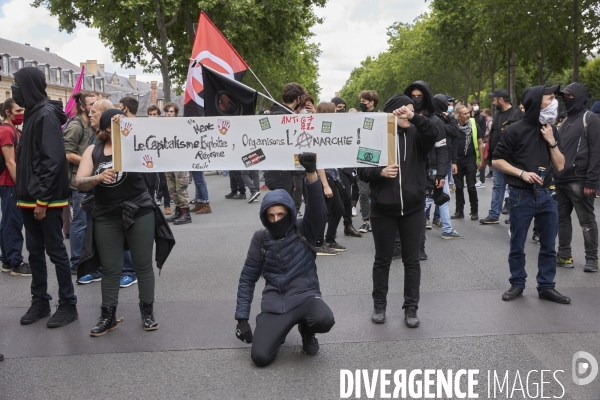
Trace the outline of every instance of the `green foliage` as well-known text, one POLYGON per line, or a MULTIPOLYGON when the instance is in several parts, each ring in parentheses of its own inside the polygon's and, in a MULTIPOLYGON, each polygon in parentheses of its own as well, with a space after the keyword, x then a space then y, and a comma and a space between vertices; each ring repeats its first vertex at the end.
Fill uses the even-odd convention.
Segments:
MULTIPOLYGON (((277 100, 285 83, 292 81, 299 82, 316 96, 320 89, 317 83, 318 73, 317 58, 320 52, 318 46, 307 42, 311 35, 310 28, 321 21, 314 14, 312 6, 324 7, 326 0, 161 0, 97 0, 93 2, 86 0, 35 0, 33 5, 47 7, 52 15, 58 17, 60 29, 72 32, 78 23, 99 29, 102 42, 111 50, 114 60, 129 68, 140 65, 148 72, 161 71, 166 97, 172 81, 182 92, 185 82, 194 38, 193 27, 198 20, 200 10, 204 10, 277 100)), ((262 91, 261 87, 250 73, 244 80, 246 84, 262 91)))
POLYGON ((581 71, 581 81, 585 84, 589 94, 590 98, 600 98, 600 57, 598 57, 588 63, 581 71))
MULTIPOLYGON (((397 23, 388 28, 388 50, 373 58, 369 57, 353 71, 340 93, 349 105, 358 105, 358 93, 364 89, 377 90, 381 103, 395 93, 400 93, 412 82, 419 79, 427 81, 431 85, 433 92, 450 94, 463 102, 478 98, 484 108, 492 105, 486 95, 501 87, 508 89, 513 85, 515 94, 519 95, 526 87, 540 84, 569 83, 586 58, 600 43, 600 0, 529 0, 525 3, 511 0, 432 0, 428 13, 422 15, 412 24, 397 23), (512 53, 513 66, 509 68, 509 57, 512 53)), ((582 78, 597 92, 600 75, 600 61, 582 68, 582 78)))

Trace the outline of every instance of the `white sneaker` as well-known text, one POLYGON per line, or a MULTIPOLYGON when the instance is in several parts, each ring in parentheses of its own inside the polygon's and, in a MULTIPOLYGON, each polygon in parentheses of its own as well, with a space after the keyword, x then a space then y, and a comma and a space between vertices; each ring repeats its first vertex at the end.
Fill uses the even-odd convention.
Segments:
POLYGON ((485 188, 485 184, 481 183, 481 181, 478 181, 475 186, 476 190, 477 189, 485 188))
POLYGON ((352 216, 357 216, 357 211, 356 207, 352 207, 352 216))

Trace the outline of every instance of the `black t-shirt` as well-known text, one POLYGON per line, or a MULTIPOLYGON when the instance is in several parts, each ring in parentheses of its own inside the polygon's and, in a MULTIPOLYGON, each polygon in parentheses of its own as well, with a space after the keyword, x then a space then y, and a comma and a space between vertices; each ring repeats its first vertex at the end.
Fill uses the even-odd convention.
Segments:
MULTIPOLYGON (((142 173, 122 172, 117 172, 115 180, 112 184, 100 183, 94 189, 94 194, 95 204, 99 207, 104 207, 117 206, 121 204, 125 201, 130 201, 137 198, 147 191, 147 187, 144 181, 142 173)), ((100 175, 104 170, 113 168, 113 159, 112 155, 104 155, 104 143, 100 143, 95 146, 101 146, 102 149, 99 154, 98 158, 94 160, 93 175, 100 175)), ((118 206, 116 209, 103 215, 113 218, 121 218, 122 214, 122 209, 118 206)), ((153 209, 145 208, 139 208, 134 215, 134 217, 141 216, 151 212, 153 209)))
MULTIPOLYGON (((457 143, 457 147, 456 152, 457 156, 455 162, 457 164, 463 165, 476 163, 476 155, 475 146, 479 147, 478 142, 473 144, 473 135, 471 129, 467 131, 463 130, 464 126, 459 125, 457 143), (466 131, 469 134, 465 134, 466 131)), ((475 127, 477 130, 477 138, 482 139, 485 133, 480 130, 478 125, 475 123, 475 127)), ((471 119, 469 120, 465 126, 472 127, 471 119)))

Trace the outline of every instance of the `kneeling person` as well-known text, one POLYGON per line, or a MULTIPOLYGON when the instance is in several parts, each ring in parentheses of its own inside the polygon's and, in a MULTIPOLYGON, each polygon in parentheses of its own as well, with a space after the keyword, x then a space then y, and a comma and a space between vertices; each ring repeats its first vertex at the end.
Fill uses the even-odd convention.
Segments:
POLYGON ((327 213, 323 194, 323 187, 316 174, 316 155, 312 153, 302 153, 299 158, 301 165, 306 169, 307 175, 306 191, 307 195, 304 218, 297 220, 294 202, 286 190, 278 189, 268 193, 262 201, 260 218, 266 229, 259 230, 254 233, 239 282, 235 318, 238 322, 236 329, 236 336, 245 343, 252 343, 251 358, 258 367, 269 365, 275 358, 288 333, 297 324, 302 337, 303 353, 311 355, 316 354, 320 348, 314 333, 327 333, 335 323, 332 311, 322 299, 316 269, 314 245, 319 234, 323 229, 327 213), (262 274, 266 282, 261 303, 261 313, 257 316, 254 337, 248 320, 256 282, 262 274))

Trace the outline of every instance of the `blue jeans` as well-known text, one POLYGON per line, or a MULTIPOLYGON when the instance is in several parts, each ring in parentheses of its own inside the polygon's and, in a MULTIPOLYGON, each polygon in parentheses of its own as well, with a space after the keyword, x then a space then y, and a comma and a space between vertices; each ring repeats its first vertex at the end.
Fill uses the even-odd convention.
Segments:
POLYGON ((73 214, 70 231, 70 242, 71 252, 70 263, 71 269, 76 269, 79 262, 87 225, 87 213, 79 206, 85 195, 85 194, 76 190, 72 190, 72 194, 73 214))
MULTIPOLYGON (((442 224, 442 233, 451 233, 453 230, 451 223, 449 211, 449 206, 450 202, 449 201, 440 206, 436 206, 436 212, 439 208, 440 217, 442 224)), ((433 199, 426 198, 426 203, 425 210, 428 214, 433 203, 434 205, 433 199)), ((443 189, 444 193, 450 195, 448 179, 445 179, 444 187, 443 189)), ((433 170, 433 174, 436 175, 436 170, 433 170)), ((434 219, 436 217, 434 213, 434 219)))
MULTIPOLYGON (((531 221, 535 217, 538 223, 540 239, 540 248, 538 257, 537 290, 541 292, 555 286, 554 280, 556 273, 556 258, 555 243, 558 226, 558 211, 557 202, 551 197, 548 189, 536 190, 523 190, 510 188, 508 202, 510 210, 510 251, 508 261, 511 274, 509 281, 513 285, 524 289, 527 276, 525 269, 526 261, 524 247, 531 221)), ((494 170, 494 178, 498 171, 494 170)))
POLYGON ((13 267, 19 266, 23 261, 22 250, 24 241, 22 232, 23 226, 23 219, 21 209, 16 206, 15 186, 0 186, 0 198, 2 217, 0 224, 0 251, 1 249, 0 261, 4 263, 8 263, 13 267))
POLYGON ((192 171, 191 173, 195 183, 196 191, 196 200, 202 203, 209 203, 209 198, 207 186, 203 171, 192 171))
POLYGON ((500 216, 503 206, 504 195, 505 191, 505 184, 504 175, 499 169, 495 168, 493 174, 493 187, 491 204, 491 208, 488 215, 492 218, 498 220, 500 216))

